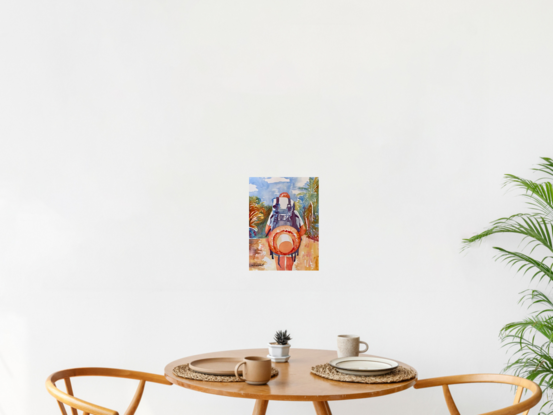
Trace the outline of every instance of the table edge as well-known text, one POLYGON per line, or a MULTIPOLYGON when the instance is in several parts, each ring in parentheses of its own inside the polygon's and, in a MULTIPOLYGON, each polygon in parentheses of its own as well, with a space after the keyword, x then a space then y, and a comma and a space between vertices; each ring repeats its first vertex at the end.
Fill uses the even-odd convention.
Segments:
MULTIPOLYGON (((262 399, 259 394, 242 393, 238 392, 219 390, 204 388, 200 385, 189 383, 178 383, 172 378, 165 374, 166 379, 173 384, 184 388, 204 393, 221 396, 249 399, 273 401, 304 401, 308 402, 317 401, 339 401, 361 399, 388 395, 406 390, 413 386, 418 381, 418 376, 408 381, 397 383, 397 387, 373 392, 361 392, 357 394, 339 395, 271 395, 266 397, 269 399, 262 399)), ((329 380, 332 382, 339 382, 337 381, 329 380)))

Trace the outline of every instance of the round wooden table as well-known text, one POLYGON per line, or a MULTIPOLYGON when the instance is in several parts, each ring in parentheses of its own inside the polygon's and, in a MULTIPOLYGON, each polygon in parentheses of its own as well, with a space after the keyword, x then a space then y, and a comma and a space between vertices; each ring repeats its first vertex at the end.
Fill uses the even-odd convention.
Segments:
MULTIPOLYGON (((184 358, 172 362, 165 367, 165 377, 173 384, 197 391, 224 396, 252 399, 256 400, 253 415, 265 415, 269 400, 292 401, 312 401, 314 405, 317 415, 332 415, 327 401, 347 400, 373 397, 396 393, 409 388, 415 384, 416 378, 405 382, 386 384, 368 384, 350 383, 328 380, 315 375, 310 372, 313 366, 326 363, 337 357, 336 351, 309 349, 297 349, 291 348, 290 353, 291 357, 288 363, 272 363, 279 371, 279 375, 273 378, 267 385, 259 386, 250 385, 243 382, 228 383, 197 381, 180 377, 173 374, 173 368, 201 358, 220 357, 267 356, 268 349, 251 349, 227 351, 203 354, 184 358)), ((399 362, 404 365, 410 367, 404 363, 399 362)))

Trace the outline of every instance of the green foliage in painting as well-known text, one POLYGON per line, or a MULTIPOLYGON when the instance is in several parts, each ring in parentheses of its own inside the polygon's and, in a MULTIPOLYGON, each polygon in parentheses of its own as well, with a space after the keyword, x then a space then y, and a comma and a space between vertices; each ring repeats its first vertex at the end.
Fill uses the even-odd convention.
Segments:
MULTIPOLYGON (((310 177, 304 186, 298 188, 299 192, 296 194, 295 209, 302 219, 306 228, 306 234, 311 240, 319 241, 319 177, 310 177)), ((249 227, 256 230, 256 235, 250 238, 263 238, 267 236, 264 233, 267 223, 272 211, 272 206, 266 205, 258 196, 249 196, 249 227)))
MULTIPOLYGON (((464 249, 494 234, 505 233, 519 235, 523 244, 521 252, 508 250, 500 247, 493 247, 499 252, 495 259, 516 267, 517 271, 540 281, 553 282, 553 186, 550 180, 553 176, 553 160, 549 158, 542 158, 543 162, 534 170, 543 173, 545 177, 536 181, 529 180, 510 174, 505 175, 506 183, 522 191, 521 196, 526 199, 529 211, 525 213, 520 213, 493 221, 488 229, 470 238, 464 240, 464 249)), ((529 317, 521 321, 510 323, 504 326, 500 333, 500 337, 504 345, 511 348, 514 354, 504 370, 537 382, 548 398, 553 390, 553 359, 551 352, 553 341, 553 302, 547 294, 538 290, 530 290, 524 292, 521 302, 528 303, 534 310, 529 317)), ((540 414, 553 414, 553 399, 547 399, 541 408, 540 414)))
POLYGON ((272 207, 267 205, 263 203, 259 197, 253 196, 249 196, 249 227, 256 229, 257 233, 256 238, 265 237, 264 232, 267 223, 269 218, 272 211, 272 207))
POLYGON ((304 186, 299 188, 297 209, 302 217, 307 230, 306 235, 310 238, 317 241, 319 240, 319 177, 312 178, 312 176, 304 186))

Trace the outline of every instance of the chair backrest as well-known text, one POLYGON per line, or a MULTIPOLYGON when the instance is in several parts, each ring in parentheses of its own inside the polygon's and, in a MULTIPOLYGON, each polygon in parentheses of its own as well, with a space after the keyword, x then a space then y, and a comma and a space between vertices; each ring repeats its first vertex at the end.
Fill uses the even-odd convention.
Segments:
POLYGON ((444 395, 449 411, 451 415, 460 415, 456 405, 450 392, 449 385, 473 383, 492 383, 509 384, 517 387, 513 405, 497 410, 485 413, 481 415, 516 415, 523 412, 527 415, 530 409, 536 405, 540 401, 542 394, 541 388, 534 382, 527 379, 514 376, 497 374, 471 374, 469 375, 460 375, 418 380, 414 386, 415 389, 427 388, 429 387, 442 386, 444 395), (529 398, 522 402, 520 402, 523 393, 525 389, 531 390, 532 394, 529 398))
POLYGON ((142 372, 133 371, 109 368, 76 368, 59 371, 50 375, 46 381, 46 387, 48 391, 57 401, 63 415, 67 415, 64 404, 68 405, 71 409, 72 415, 78 415, 77 410, 81 410, 84 415, 118 415, 117 411, 102 407, 82 400, 74 396, 71 382, 71 377, 90 376, 115 377, 139 380, 138 387, 132 400, 124 415, 133 415, 139 404, 147 381, 167 385, 173 385, 164 376, 142 372), (64 380, 66 393, 56 387, 55 383, 60 380, 64 380))

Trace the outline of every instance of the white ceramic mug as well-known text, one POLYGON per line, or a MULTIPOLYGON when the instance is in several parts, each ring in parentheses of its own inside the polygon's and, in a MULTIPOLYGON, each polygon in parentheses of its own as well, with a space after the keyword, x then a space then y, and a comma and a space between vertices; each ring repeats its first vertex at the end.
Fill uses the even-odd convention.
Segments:
POLYGON ((358 356, 360 352, 361 353, 365 353, 369 349, 369 345, 365 342, 360 340, 360 337, 356 335, 339 335, 337 338, 337 353, 339 358, 344 357, 358 356), (363 344, 367 347, 363 350, 360 350, 360 344, 363 344))

